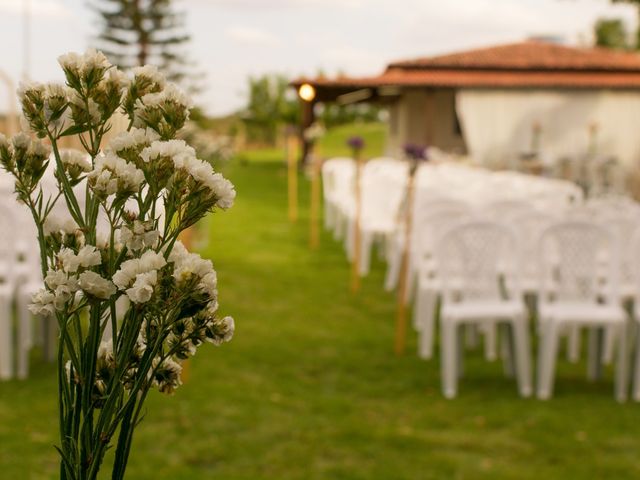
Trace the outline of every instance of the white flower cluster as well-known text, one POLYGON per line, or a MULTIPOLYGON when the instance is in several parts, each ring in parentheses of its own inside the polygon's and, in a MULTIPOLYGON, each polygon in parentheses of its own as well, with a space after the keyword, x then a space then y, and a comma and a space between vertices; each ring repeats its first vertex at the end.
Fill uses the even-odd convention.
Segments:
POLYGON ((133 193, 139 191, 144 179, 144 173, 132 164, 112 153, 106 153, 97 157, 94 168, 88 175, 89 184, 96 193, 105 196, 107 196, 118 193, 133 193))
POLYGON ((128 260, 122 263, 119 270, 113 275, 113 282, 120 290, 124 290, 129 299, 134 303, 139 304, 149 301, 154 292, 154 288, 157 282, 157 270, 165 266, 167 262, 162 254, 157 253, 152 250, 147 250, 141 257, 128 260))
POLYGON ((65 167, 69 168, 78 167, 81 171, 86 172, 91 171, 91 164, 88 156, 84 153, 78 150, 72 149, 64 149, 60 151, 60 155, 61 161, 65 167))
POLYGON ((139 79, 143 79, 147 82, 155 85, 158 89, 164 89, 166 81, 164 76, 158 70, 156 66, 150 65, 144 65, 146 66, 136 67, 132 69, 134 78, 139 79))
POLYGON ((159 140, 159 135, 153 130, 149 128, 144 129, 140 128, 132 128, 131 130, 120 133, 109 142, 109 148, 116 154, 125 150, 132 149, 136 149, 142 146, 148 146, 153 142, 159 140))
POLYGON ((66 172, 74 179, 78 178, 83 173, 91 171, 92 167, 90 162, 90 158, 86 154, 74 149, 60 150, 60 159, 66 172))
POLYGON ((136 219, 130 229, 128 226, 123 226, 120 231, 120 241, 130 250, 135 252, 143 249, 147 247, 154 247, 159 240, 160 234, 158 230, 153 229, 153 222, 149 221, 143 222, 136 219))
POLYGON ((94 246, 88 245, 81 248, 76 255, 70 248, 63 248, 58 254, 58 260, 62 265, 62 271, 69 273, 76 273, 80 267, 88 268, 102 264, 101 263, 101 256, 99 251, 94 246))
POLYGON ((161 158, 168 158, 173 159, 185 157, 195 158, 196 154, 195 150, 184 142, 183 140, 176 140, 162 141, 156 140, 151 143, 149 147, 145 148, 140 155, 145 163, 151 163, 161 158))
POLYGON ((49 214, 44 223, 43 228, 44 234, 47 236, 51 235, 55 233, 68 234, 68 235, 75 234, 78 229, 77 225, 70 215, 61 215, 49 214))
POLYGON ((32 298, 32 303, 29 308, 34 314, 49 316, 53 314, 55 310, 62 311, 69 302, 73 301, 77 292, 81 290, 87 295, 104 300, 109 299, 116 291, 115 285, 110 281, 104 278, 97 273, 87 269, 101 264, 101 254, 94 246, 83 246, 76 254, 69 248, 62 248, 57 256, 58 269, 48 271, 44 281, 47 289, 42 289, 34 294, 32 298))
POLYGON ((94 124, 98 124, 101 119, 101 113, 99 107, 97 103, 94 99, 90 98, 86 99, 87 104, 85 106, 85 100, 75 91, 70 95, 69 100, 71 105, 76 107, 79 111, 83 112, 86 110, 91 120, 94 124))
MULTIPOLYGON (((173 83, 169 83, 159 92, 146 94, 136 101, 136 113, 143 111, 147 108, 151 108, 160 107, 168 103, 179 105, 185 109, 189 109, 193 108, 193 103, 190 97, 173 83)), ((140 115, 136 115, 137 121, 135 122, 136 126, 143 126, 144 122, 140 122, 140 115)))
POLYGON ((88 49, 83 55, 72 52, 58 57, 58 61, 61 67, 66 71, 70 71, 75 73, 84 75, 98 69, 106 70, 110 68, 111 64, 103 53, 94 49, 88 49))
POLYGON ((206 188, 216 200, 216 204, 219 208, 226 209, 230 208, 233 204, 236 194, 233 184, 220 174, 215 172, 210 164, 197 158, 195 150, 189 146, 182 140, 173 140, 165 142, 159 141, 153 142, 150 146, 144 149, 141 153, 141 157, 146 163, 162 158, 171 158, 175 169, 183 172, 190 177, 196 182, 206 188))
POLYGON ((157 357, 153 360, 152 367, 152 386, 158 389, 161 393, 172 394, 182 383, 181 379, 182 367, 181 365, 170 357, 163 360, 157 357))
POLYGON ((196 281, 196 291, 203 293, 214 303, 217 297, 217 275, 210 260, 203 259, 197 254, 188 252, 182 243, 177 241, 169 257, 169 261, 174 263, 174 271, 173 276, 178 285, 184 284, 192 281, 196 281))

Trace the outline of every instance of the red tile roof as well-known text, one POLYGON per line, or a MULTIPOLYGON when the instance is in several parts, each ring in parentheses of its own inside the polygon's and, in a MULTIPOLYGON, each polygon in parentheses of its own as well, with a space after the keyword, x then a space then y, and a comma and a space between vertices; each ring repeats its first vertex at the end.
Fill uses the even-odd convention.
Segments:
POLYGON ((338 94, 354 89, 383 86, 466 87, 489 87, 514 88, 519 87, 542 88, 593 88, 640 89, 640 54, 614 51, 598 48, 576 48, 536 41, 525 42, 438 56, 391 63, 381 75, 361 78, 341 77, 334 79, 321 78, 296 80, 293 84, 298 85, 308 82, 323 90, 321 97, 328 98, 332 96, 330 90, 338 94))
POLYGON ((536 41, 523 42, 479 49, 439 56, 400 61, 390 64, 388 68, 419 69, 432 69, 436 68, 457 69, 488 69, 511 70, 555 70, 640 71, 640 55, 635 53, 616 51, 600 48, 576 48, 552 43, 536 41))

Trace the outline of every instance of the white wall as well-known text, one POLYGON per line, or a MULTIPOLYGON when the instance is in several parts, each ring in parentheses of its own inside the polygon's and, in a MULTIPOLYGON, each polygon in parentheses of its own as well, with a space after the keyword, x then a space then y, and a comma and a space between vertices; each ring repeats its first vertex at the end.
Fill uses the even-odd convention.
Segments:
POLYGON ((581 155, 587 152, 590 143, 589 124, 597 124, 597 150, 599 154, 616 156, 627 169, 637 167, 640 157, 640 136, 637 131, 640 124, 640 91, 587 90, 529 90, 467 89, 457 93, 457 108, 467 146, 470 154, 475 160, 488 165, 508 165, 519 153, 530 150, 534 122, 541 126, 540 141, 540 150, 552 157, 581 155))

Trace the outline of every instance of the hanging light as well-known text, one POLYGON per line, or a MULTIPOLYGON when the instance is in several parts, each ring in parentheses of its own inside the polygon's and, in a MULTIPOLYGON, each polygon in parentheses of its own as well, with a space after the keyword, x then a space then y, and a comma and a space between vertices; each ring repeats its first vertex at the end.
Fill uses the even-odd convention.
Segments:
POLYGON ((305 83, 299 86, 298 93, 299 97, 306 102, 310 102, 314 100, 316 96, 316 90, 311 84, 305 83))

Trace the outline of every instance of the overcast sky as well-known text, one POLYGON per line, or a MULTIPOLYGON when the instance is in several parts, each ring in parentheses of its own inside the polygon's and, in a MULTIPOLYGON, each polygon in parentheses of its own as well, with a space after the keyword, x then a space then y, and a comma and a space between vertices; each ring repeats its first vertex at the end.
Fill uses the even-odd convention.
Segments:
MULTIPOLYGON (((291 76, 312 75, 320 69, 331 75, 339 71, 354 75, 379 73, 389 61, 521 40, 534 35, 558 35, 570 44, 586 44, 591 41, 592 26, 598 17, 619 17, 625 19, 630 28, 635 28, 637 13, 628 5, 611 5, 608 0, 184 0, 178 0, 175 5, 187 12, 189 33, 194 37, 188 49, 206 74, 206 91, 199 100, 209 112, 216 114, 231 112, 245 104, 246 76, 270 72, 280 72, 291 76)), ((62 80, 55 58, 66 51, 82 51, 90 45, 96 23, 84 0, 29 0, 32 6, 33 16, 31 32, 31 78, 40 81, 62 80)), ((18 80, 24 67, 22 7, 24 0, 0 0, 0 69, 18 80)), ((6 109, 6 95, 0 89, 0 109, 6 109)))

